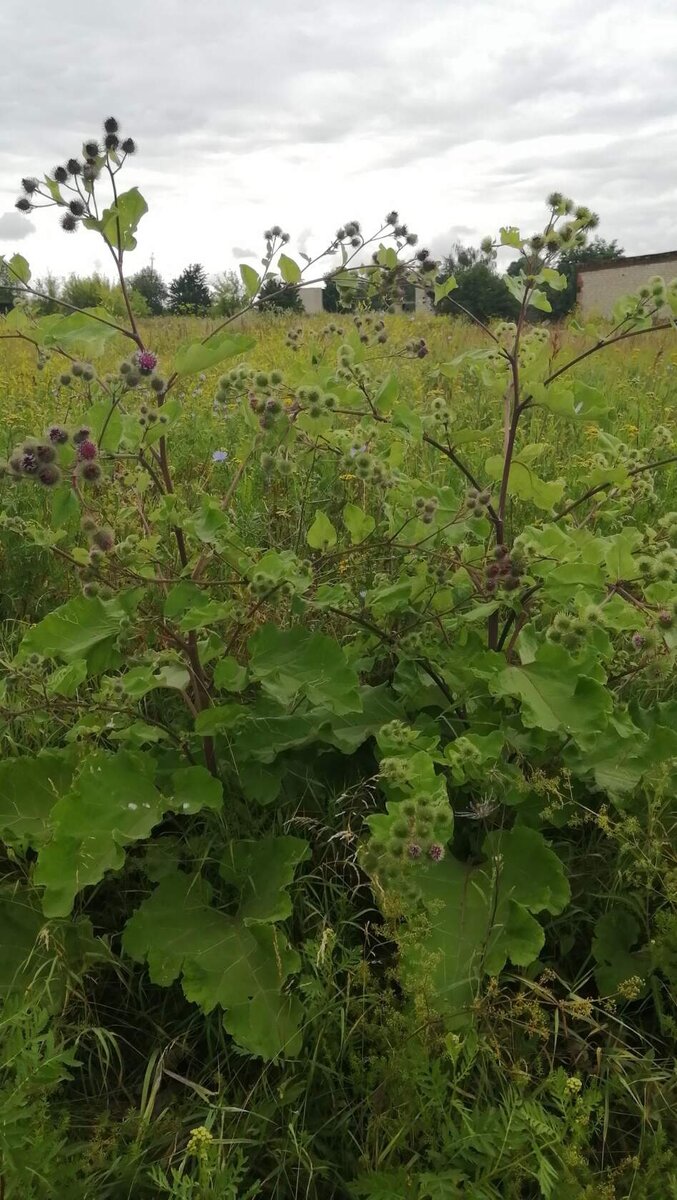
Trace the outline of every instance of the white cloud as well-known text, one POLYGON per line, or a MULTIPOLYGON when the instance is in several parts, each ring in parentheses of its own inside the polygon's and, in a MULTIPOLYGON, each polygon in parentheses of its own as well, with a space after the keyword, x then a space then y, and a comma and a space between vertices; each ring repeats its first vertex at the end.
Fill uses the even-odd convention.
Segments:
MULTIPOLYGON (((146 195, 151 211, 142 223, 134 269, 154 255, 157 268, 170 278, 189 262, 202 261, 211 274, 233 265, 233 258, 258 255, 264 228, 277 221, 311 253, 325 243, 339 224, 356 215, 369 229, 393 206, 437 253, 462 229, 464 241, 474 241, 508 222, 536 229, 547 191, 563 188, 601 213, 603 235, 617 238, 629 253, 673 248, 676 188, 672 165, 677 154, 676 83, 677 8, 665 0, 644 0, 640 17, 634 0, 564 0, 549 10, 538 0, 477 0, 472 5, 456 0, 349 0, 319 7, 316 0, 251 0, 236 7, 225 0, 118 0, 114 15, 87 0, 71 0, 66 9, 50 0, 31 0, 32 37, 26 38, 25 15, 16 5, 0 7, 0 43, 5 49, 0 87, 0 210, 12 208, 21 175, 42 173, 78 149, 111 111, 139 141, 139 155, 124 172, 146 195)), ((34 273, 90 270, 99 251, 94 235, 82 230, 73 238, 61 233, 56 212, 35 212, 29 248, 34 273)))
POLYGON ((35 231, 35 225, 28 219, 17 212, 5 212, 0 217, 0 241, 7 241, 12 242, 22 240, 35 231))

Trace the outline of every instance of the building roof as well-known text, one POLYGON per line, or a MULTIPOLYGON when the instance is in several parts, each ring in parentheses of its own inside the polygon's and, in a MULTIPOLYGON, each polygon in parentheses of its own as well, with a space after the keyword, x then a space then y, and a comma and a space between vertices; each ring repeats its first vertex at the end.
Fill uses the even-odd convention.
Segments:
POLYGON ((677 261, 677 250, 658 253, 624 257, 617 259, 607 259, 579 265, 577 269, 578 274, 586 272, 621 268, 634 265, 648 265, 677 261))

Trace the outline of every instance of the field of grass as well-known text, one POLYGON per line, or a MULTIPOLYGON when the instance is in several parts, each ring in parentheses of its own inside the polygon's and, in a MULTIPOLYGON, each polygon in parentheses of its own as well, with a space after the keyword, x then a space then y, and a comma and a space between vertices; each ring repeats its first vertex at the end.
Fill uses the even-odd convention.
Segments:
MULTIPOLYGON (((445 540, 441 518, 402 541, 399 505, 429 498, 457 524, 468 503, 456 464, 424 437, 434 397, 444 395, 462 452, 466 475, 493 487, 485 464, 504 449, 504 395, 470 351, 484 345, 480 332, 461 319, 385 316, 386 342, 368 338, 362 359, 371 418, 383 379, 397 379, 397 400, 375 420, 366 446, 396 481, 380 488, 350 467, 355 417, 338 411, 316 437, 306 425, 292 467, 267 470, 261 456, 288 452, 251 432, 249 383, 219 393, 220 367, 181 379, 171 394, 181 405, 169 431, 173 483, 155 495, 122 442, 110 478, 73 514, 56 513, 53 493, 24 480, 0 479, 0 757, 0 853, 4 934, 0 930, 0 1198, 8 1200, 485 1200, 668 1200, 677 1197, 675 1044, 677 1040, 677 883, 674 643, 636 663, 629 637, 651 648, 653 612, 672 601, 663 575, 641 596, 624 563, 609 586, 594 575, 611 542, 638 560, 677 504, 676 467, 650 471, 652 487, 602 492, 562 526, 584 554, 554 588, 545 574, 521 572, 520 609, 506 595, 498 606, 480 579, 491 531, 485 517, 445 540), (213 914, 236 912, 217 872, 225 847, 272 835, 307 842, 288 873, 272 860, 275 917, 298 958, 292 988, 301 1031, 289 1053, 259 1051, 246 1018, 230 1029, 217 1003, 203 1003, 205 982, 155 978, 120 932, 176 864, 188 864, 220 898, 213 914), (461 1021, 428 985, 438 966, 428 948, 437 910, 417 919, 363 854, 402 801, 387 724, 401 717, 409 725, 425 789, 448 778, 457 821, 451 849, 472 882, 485 835, 539 837, 540 861, 525 858, 492 931, 522 916, 512 953, 476 979, 461 1021), (42 886, 58 888, 36 862, 44 851, 11 824, 42 813, 38 775, 13 779, 11 763, 38 753, 155 755, 162 771, 200 759, 191 719, 210 742, 209 711, 225 715, 214 728, 223 806, 163 815, 151 832, 130 834, 118 859, 93 835, 76 872, 75 907, 38 911, 42 886), (240 672, 256 659, 255 641, 275 624, 336 639, 344 658, 316 660, 317 677, 297 693, 287 682, 299 668, 292 649, 269 687, 287 722, 321 710, 344 669, 383 698, 383 716, 350 743, 347 703, 320 745, 294 734, 257 760, 254 786, 242 765, 248 726, 226 724, 240 703, 274 725, 253 683, 219 682, 214 665, 225 657, 240 672), (30 631, 82 590, 79 522, 83 512, 133 546, 99 605, 152 578, 162 597, 140 603, 144 632, 72 683, 52 683, 52 666, 68 671, 76 656, 42 648, 30 631), (638 611, 639 634, 625 618, 589 634, 598 662, 552 644, 573 681, 585 675, 590 691, 574 691, 570 725, 518 717, 517 692, 485 687, 503 654, 509 672, 532 662, 557 612, 623 598, 638 611), (188 722, 177 690, 139 690, 133 725, 120 720, 125 672, 170 661, 173 644, 162 641, 171 590, 197 581, 209 587, 210 615, 180 629, 214 683, 217 707, 193 705, 188 722), (587 703, 594 723, 602 687, 614 694, 614 737, 642 737, 656 759, 634 755, 620 784, 602 753, 607 726, 589 743, 579 714, 587 703), (483 748, 499 730, 508 731, 500 765, 464 774, 449 748, 467 729, 483 748), (465 578, 475 579, 489 642, 448 614, 468 602, 465 578), (287 587, 256 590, 256 565, 268 563, 271 551, 288 565, 287 587), (527 610, 532 588, 552 586, 551 609, 527 610), (347 538, 341 523, 369 518, 376 532, 347 538), (544 899, 521 899, 545 862, 544 899), (184 559, 171 538, 177 526, 195 540, 184 559), (437 591, 421 600, 412 581, 434 576, 437 591), (63 525, 68 535, 54 543, 34 531, 63 525), (503 642, 490 633, 494 609, 506 626, 503 642), (585 753, 600 766, 593 780, 580 766, 585 753), (537 917, 546 933, 525 953, 537 917), (25 912, 30 915, 33 949, 25 956, 25 912), (319 513, 332 533, 312 539, 319 513), (104 866, 95 877, 86 873, 98 853, 104 866), (424 338, 425 358, 406 345, 424 338), (312 587, 288 582, 312 572, 312 587), (283 762, 282 791, 270 783, 283 762)), ((538 479, 563 482, 552 510, 511 493, 505 510, 506 545, 577 501, 603 463, 645 464, 674 455, 677 337, 669 329, 613 345, 573 369, 604 406, 603 416, 573 421, 535 405, 522 418, 518 447, 538 447, 538 479)), ((34 349, 19 340, 0 340, 0 459, 53 425, 76 429, 98 395, 96 383, 60 384, 64 364, 54 355, 39 369, 34 349)), ((270 318, 243 325, 256 342, 241 360, 261 374, 282 373, 282 418, 292 424, 298 392, 334 367, 348 338, 360 346, 353 317, 270 318)), ((208 322, 158 317, 140 329, 163 371, 180 343, 209 333, 208 322)), ((572 327, 548 333, 545 370, 591 345, 590 334, 572 327)), ((114 378, 128 347, 120 340, 94 361, 99 379, 114 378)), ((467 936, 463 918, 445 930, 450 963, 467 936)), ((77 806, 64 843, 64 863, 80 835, 77 806)), ((121 407, 144 415, 134 394, 121 407)), ((557 556, 539 542, 538 563, 557 556)), ((65 815, 47 836, 58 842, 65 815)))

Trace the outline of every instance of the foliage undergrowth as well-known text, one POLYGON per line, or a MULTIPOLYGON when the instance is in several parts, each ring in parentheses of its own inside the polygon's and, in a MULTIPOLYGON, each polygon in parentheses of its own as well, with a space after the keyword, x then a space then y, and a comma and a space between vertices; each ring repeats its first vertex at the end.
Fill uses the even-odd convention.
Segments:
MULTIPOLYGON (((519 307, 518 320, 489 327, 463 319, 362 314, 315 320, 253 313, 275 272, 288 288, 327 270, 289 258, 279 226, 266 231, 262 273, 241 270, 249 301, 237 319, 138 319, 130 301, 125 320, 103 308, 39 317, 27 262, 8 259, 17 302, 0 326, 2 627, 0 697, 0 1045, 0 1191, 4 1198, 367 1200, 619 1200, 677 1196, 674 1051, 677 941, 675 836, 677 537, 672 424, 675 286, 657 279, 618 305, 613 320, 563 328, 529 320, 564 283, 556 262, 595 225, 594 213, 553 194, 544 230, 528 239, 509 226, 499 236, 524 262, 508 284, 519 307)), ((104 139, 40 182, 24 180, 25 206, 41 196, 103 239, 125 292, 125 263, 147 205, 136 188, 120 193, 117 176, 135 147, 109 118, 104 139)), ((453 287, 395 213, 370 237, 352 220, 328 244, 337 286, 390 304, 413 283, 453 302, 453 287)))

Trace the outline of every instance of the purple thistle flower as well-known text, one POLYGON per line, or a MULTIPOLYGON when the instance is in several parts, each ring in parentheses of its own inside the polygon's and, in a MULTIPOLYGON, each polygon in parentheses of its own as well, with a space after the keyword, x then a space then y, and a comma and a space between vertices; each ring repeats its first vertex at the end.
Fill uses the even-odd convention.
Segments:
POLYGON ((39 466, 39 462, 36 454, 33 450, 28 450, 23 453, 21 460, 21 469, 26 474, 33 474, 37 473, 39 466))
POLYGON ((156 355, 153 352, 144 350, 137 353, 137 362, 138 368, 142 374, 149 374, 155 369, 158 360, 156 355))
POLYGON ((416 860, 420 858, 422 853, 422 848, 418 843, 412 842, 407 845, 407 855, 412 860, 416 860))
POLYGON ((49 428, 48 433, 49 440, 54 444, 65 444, 68 440, 68 432, 63 427, 55 425, 49 428))
POLYGON ((92 461, 97 457, 98 450, 96 444, 88 439, 78 444, 78 454, 81 459, 92 461))
POLYGON ((442 860, 444 856, 444 847, 438 843, 432 843, 428 850, 428 857, 434 862, 438 862, 442 860))
POLYGON ((631 640, 633 645, 635 649, 639 650, 644 646, 645 642, 645 637, 641 632, 637 631, 638 632, 633 633, 631 640))
POLYGON ((215 450, 212 454, 212 462, 218 463, 226 461, 228 457, 228 452, 224 450, 215 450))

